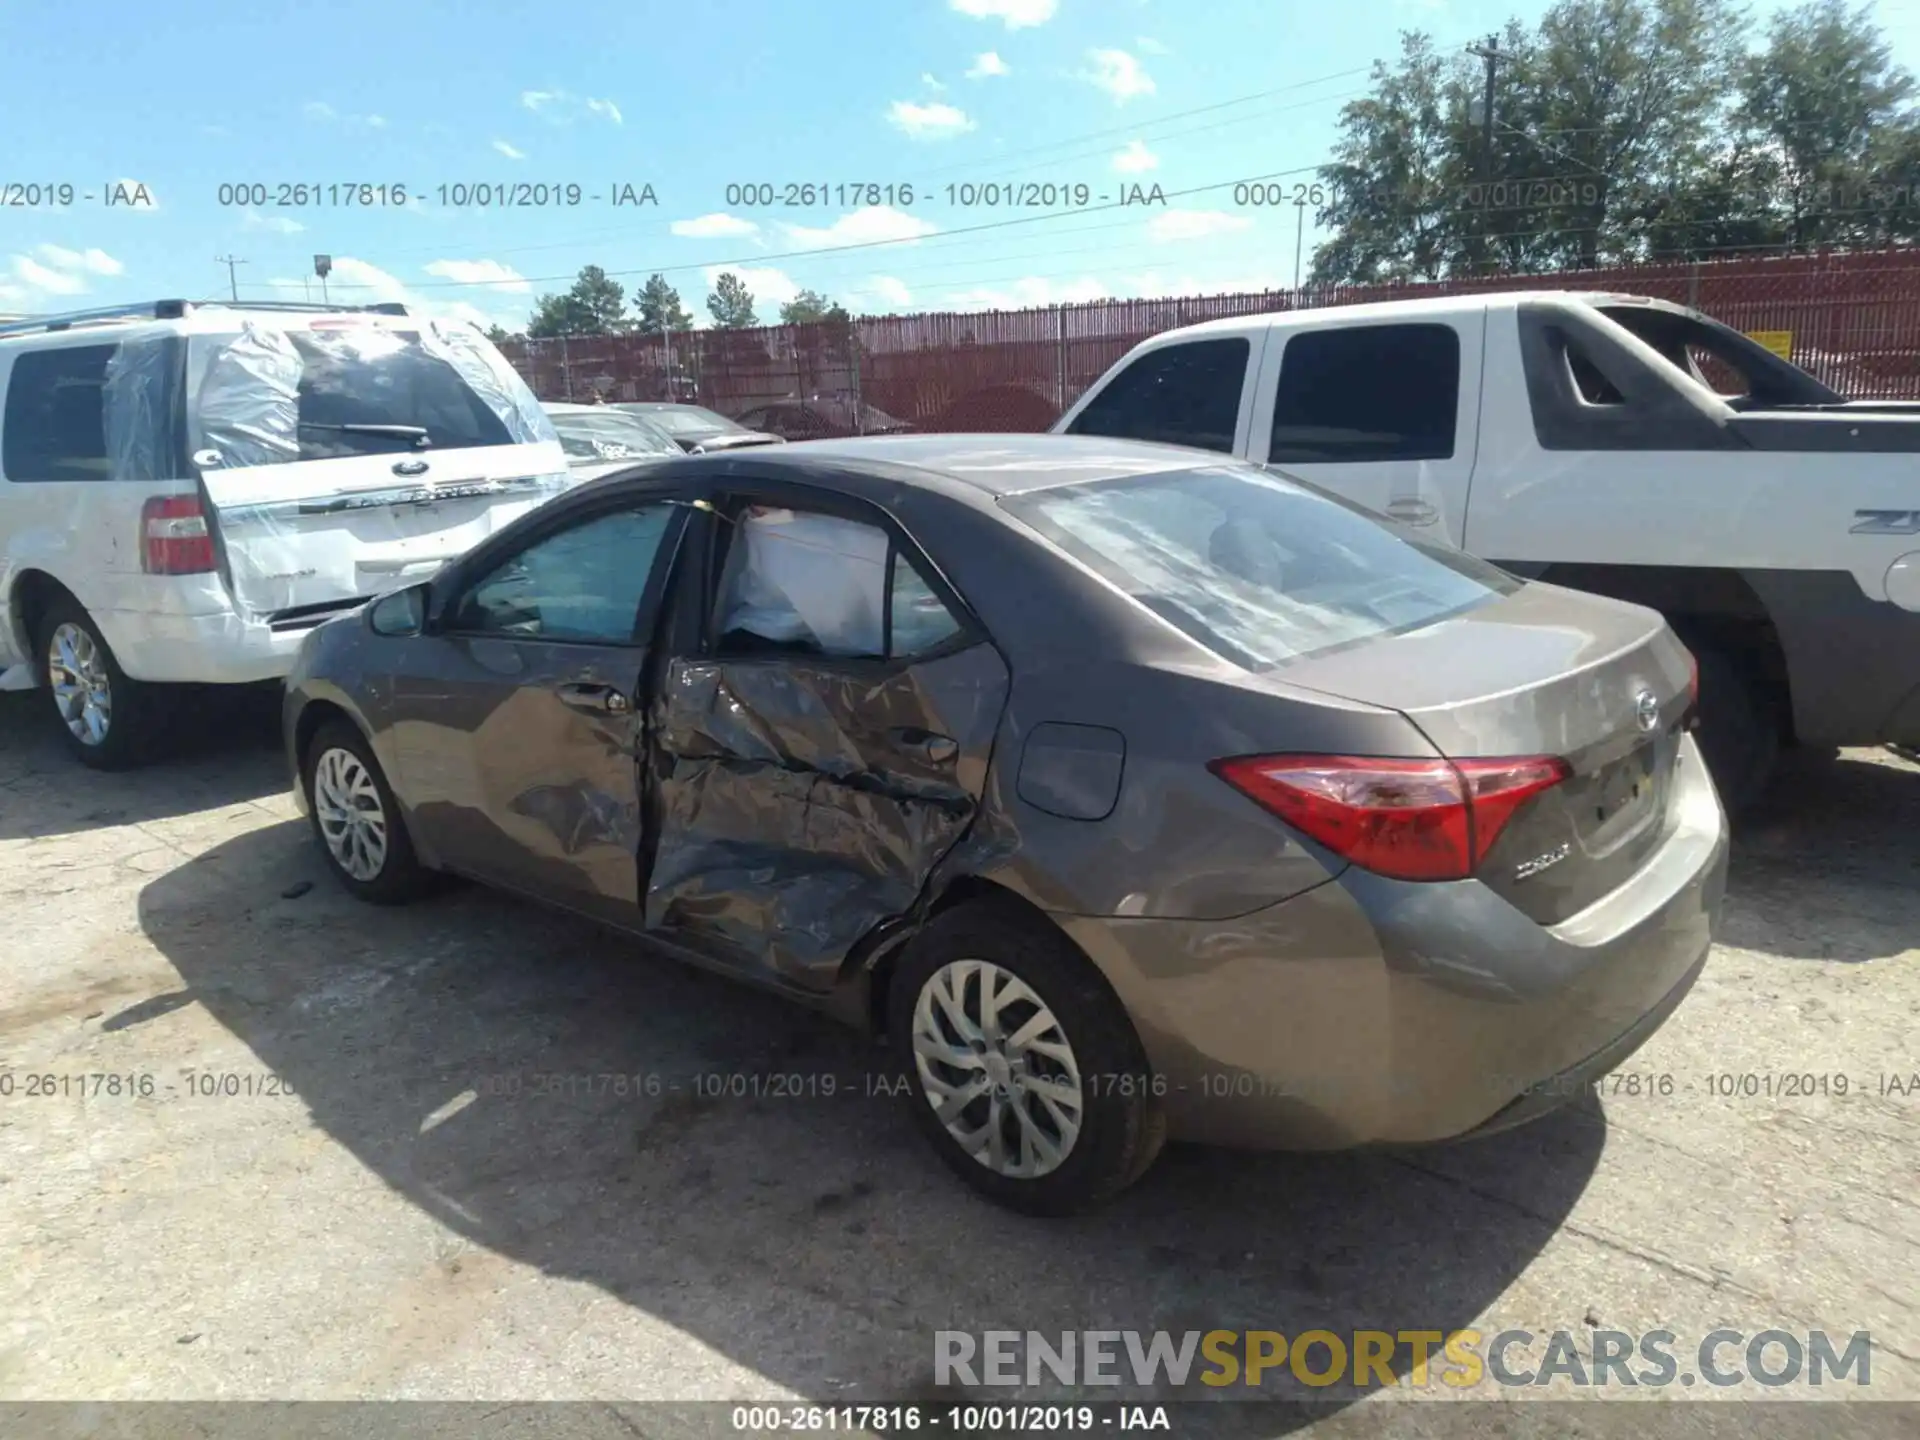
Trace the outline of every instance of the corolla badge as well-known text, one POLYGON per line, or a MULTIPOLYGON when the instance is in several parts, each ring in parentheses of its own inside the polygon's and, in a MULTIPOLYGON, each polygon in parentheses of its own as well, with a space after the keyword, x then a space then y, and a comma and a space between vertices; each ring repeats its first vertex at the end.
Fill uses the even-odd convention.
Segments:
POLYGON ((1516 882, 1526 880, 1559 863, 1569 856, 1572 848, 1570 842, 1564 842, 1552 850, 1515 866, 1514 878, 1516 882))
POLYGON ((1660 710, 1658 699, 1652 691, 1643 689, 1635 696, 1635 718, 1639 729, 1643 732, 1653 732, 1659 724, 1660 710))
POLYGON ((429 467, 427 462, 415 459, 408 459, 396 463, 390 468, 395 475, 409 477, 418 476, 426 473, 429 467))

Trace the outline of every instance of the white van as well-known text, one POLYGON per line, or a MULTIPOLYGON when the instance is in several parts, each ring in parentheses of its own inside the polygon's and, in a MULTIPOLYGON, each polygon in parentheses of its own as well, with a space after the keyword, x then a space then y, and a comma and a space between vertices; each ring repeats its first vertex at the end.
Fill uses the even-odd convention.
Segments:
POLYGON ((402 305, 349 306, 166 301, 0 324, 0 689, 44 688, 72 752, 96 768, 121 768, 142 758, 167 684, 268 682, 284 676, 306 631, 384 591, 416 580, 574 482, 554 428, 527 386, 475 327, 409 315, 402 305))

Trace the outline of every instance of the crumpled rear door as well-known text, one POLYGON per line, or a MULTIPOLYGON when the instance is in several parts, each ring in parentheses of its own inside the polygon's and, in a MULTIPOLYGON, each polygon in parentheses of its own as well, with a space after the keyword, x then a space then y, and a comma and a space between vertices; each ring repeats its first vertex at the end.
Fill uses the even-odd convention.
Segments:
POLYGON ((936 864, 972 824, 981 802, 993 739, 1007 695, 1009 674, 997 650, 985 642, 937 658, 890 667, 784 656, 731 659, 676 659, 668 665, 655 703, 653 801, 658 837, 646 897, 646 921, 740 969, 769 968, 780 981, 816 991, 829 989, 848 950, 875 925, 910 909, 936 864))

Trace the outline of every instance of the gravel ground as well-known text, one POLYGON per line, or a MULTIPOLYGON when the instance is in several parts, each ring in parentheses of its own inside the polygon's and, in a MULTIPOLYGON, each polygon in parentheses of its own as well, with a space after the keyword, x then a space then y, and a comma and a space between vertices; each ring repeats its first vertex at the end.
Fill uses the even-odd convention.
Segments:
MULTIPOLYGON (((1688 1002, 1622 1074, 1647 1080, 1500 1138, 1421 1152, 1302 1158, 1173 1149, 1144 1183, 1102 1214, 1070 1222, 1024 1221, 975 1200, 943 1170, 882 1086, 892 1066, 858 1036, 571 920, 469 887, 399 911, 358 907, 332 885, 288 799, 269 714, 222 706, 168 762, 130 776, 99 776, 69 763, 14 694, 0 696, 0 1047, 0 1256, 0 1400, 652 1400, 931 1398, 936 1330, 1478 1329, 1675 1331, 1683 1353, 1711 1330, 1872 1333, 1871 1399, 1920 1401, 1920 1091, 1920 940, 1920 768, 1880 751, 1796 762, 1768 817, 1738 843, 1723 939, 1688 1002), (702 1096, 697 1076, 834 1076, 832 1098, 702 1096), (1710 1093, 1714 1074, 1823 1077, 1812 1095, 1710 1093), (668 1077, 660 1094, 616 1094, 617 1075, 668 1077), (153 1094, 70 1093, 100 1074, 153 1094), (56 1094, 26 1095, 28 1075, 55 1076, 56 1094)), ((1440 1433, 1446 1395, 1404 1386, 1309 1409, 1231 1406, 1267 1432, 1376 1433, 1389 1405, 1395 1433, 1440 1433)), ((1827 1408, 1821 1433, 1915 1433, 1920 1407, 1827 1408)), ((513 1411, 458 1422, 460 1434, 504 1433, 513 1411)), ((628 1431, 660 1434, 664 1412, 622 1410, 628 1431)), ((1686 1405, 1703 1417, 1806 1407, 1686 1405)), ((1756 1401, 1751 1383, 1713 1396, 1756 1401)))

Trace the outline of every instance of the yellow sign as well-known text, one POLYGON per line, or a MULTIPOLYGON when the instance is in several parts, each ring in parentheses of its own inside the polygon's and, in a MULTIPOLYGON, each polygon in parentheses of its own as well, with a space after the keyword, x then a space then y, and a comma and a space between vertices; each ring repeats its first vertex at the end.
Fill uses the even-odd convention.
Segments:
POLYGON ((1768 330, 1762 331, 1746 332, 1746 336, 1783 359, 1791 360, 1792 332, 1785 330, 1768 330))

